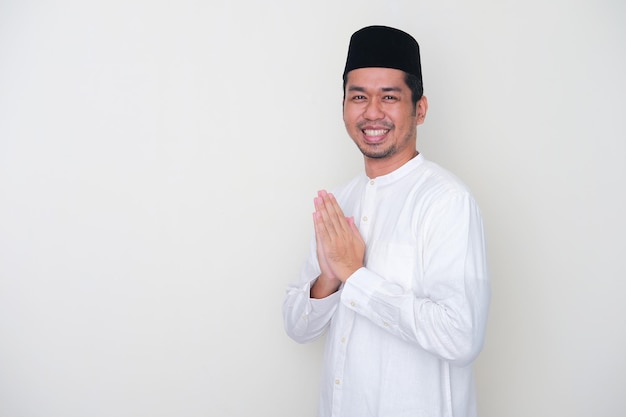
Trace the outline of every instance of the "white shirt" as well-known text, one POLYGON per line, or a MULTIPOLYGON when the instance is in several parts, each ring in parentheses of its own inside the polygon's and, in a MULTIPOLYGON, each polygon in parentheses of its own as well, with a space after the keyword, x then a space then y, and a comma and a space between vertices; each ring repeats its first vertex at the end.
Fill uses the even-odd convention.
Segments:
POLYGON ((298 283, 289 287, 283 308, 285 328, 290 337, 301 343, 312 341, 327 332, 318 417, 395 417, 440 416, 471 417, 476 415, 475 388, 472 363, 483 346, 490 293, 486 263, 482 222, 479 210, 468 189, 455 176, 419 155, 392 173, 373 179, 362 174, 334 193, 346 216, 353 216, 366 243, 365 266, 354 273, 335 294, 320 300, 310 298, 310 287, 320 273, 313 240, 310 256, 304 266, 298 283))

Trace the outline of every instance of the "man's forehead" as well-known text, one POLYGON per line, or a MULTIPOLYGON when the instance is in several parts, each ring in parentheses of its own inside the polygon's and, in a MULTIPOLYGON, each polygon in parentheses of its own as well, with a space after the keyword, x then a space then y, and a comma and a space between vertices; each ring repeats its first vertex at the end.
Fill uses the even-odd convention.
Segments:
POLYGON ((405 80, 405 73, 400 70, 385 68, 371 67, 366 68, 362 68, 350 71, 347 75, 346 85, 347 89, 361 89, 365 88, 386 91, 394 91, 402 90, 408 87, 405 80))
MULTIPOLYGON (((407 88, 406 87, 400 86, 389 86, 387 87, 384 86, 380 87, 375 87, 372 89, 379 90, 382 92, 398 92, 402 91, 407 88)), ((347 86, 347 90, 350 91, 365 91, 373 88, 368 88, 364 86, 349 84, 347 86)))

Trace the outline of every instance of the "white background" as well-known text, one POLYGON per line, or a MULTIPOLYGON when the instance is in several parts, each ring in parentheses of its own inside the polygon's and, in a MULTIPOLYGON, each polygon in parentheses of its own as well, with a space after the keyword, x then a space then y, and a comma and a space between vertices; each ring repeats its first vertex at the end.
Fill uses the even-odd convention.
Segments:
POLYGON ((436 1, 238 1, 0 0, 0 417, 169 416, 314 416, 322 341, 301 347, 284 335, 280 310, 285 286, 297 276, 311 237, 312 199, 316 190, 342 184, 363 168, 360 155, 345 133, 341 118, 341 75, 350 34, 366 24, 390 24, 412 33, 421 43, 425 89, 431 108, 426 122, 418 131, 418 147, 424 155, 459 175, 473 190, 485 216, 493 294, 486 346, 477 364, 480 414, 484 417, 561 416, 622 416, 626 414, 626 185, 626 81, 626 4, 620 0, 436 1))

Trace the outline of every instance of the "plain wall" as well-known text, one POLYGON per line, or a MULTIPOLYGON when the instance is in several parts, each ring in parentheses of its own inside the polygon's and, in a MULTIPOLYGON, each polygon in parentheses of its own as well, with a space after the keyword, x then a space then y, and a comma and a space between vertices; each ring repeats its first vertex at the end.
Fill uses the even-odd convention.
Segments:
POLYGON ((58 1, 0 0, 0 417, 167 416, 314 416, 323 341, 297 346, 282 331, 281 305, 286 285, 297 277, 311 238, 312 199, 317 189, 340 185, 362 169, 362 157, 346 135, 341 118, 341 74, 350 33, 368 24, 389 24, 411 32, 421 43, 425 89, 431 107, 425 124, 417 130, 421 153, 457 174, 471 186, 481 206, 486 224, 493 295, 486 346, 476 365, 481 417, 569 416, 626 416, 626 219, 626 105, 626 4, 618 0, 440 1, 190 1, 58 1))

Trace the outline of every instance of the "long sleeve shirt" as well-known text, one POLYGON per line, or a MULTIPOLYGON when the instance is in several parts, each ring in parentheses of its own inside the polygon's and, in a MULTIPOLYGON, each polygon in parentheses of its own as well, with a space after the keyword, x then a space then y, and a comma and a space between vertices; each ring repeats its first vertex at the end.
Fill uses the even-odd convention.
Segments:
POLYGON ((364 266, 351 275, 338 291, 323 299, 311 299, 309 289, 320 273, 313 239, 310 255, 304 266, 299 280, 288 288, 283 307, 285 329, 289 336, 299 343, 312 341, 327 332, 318 417, 396 417, 439 416, 472 417, 476 415, 475 387, 472 363, 483 346, 490 294, 482 222, 478 206, 467 188, 456 177, 437 165, 424 159, 421 154, 392 173, 372 179, 362 174, 334 193, 346 216, 354 216, 366 246, 364 266))

